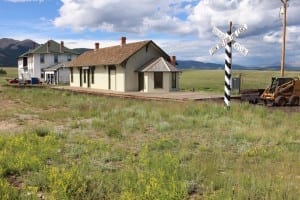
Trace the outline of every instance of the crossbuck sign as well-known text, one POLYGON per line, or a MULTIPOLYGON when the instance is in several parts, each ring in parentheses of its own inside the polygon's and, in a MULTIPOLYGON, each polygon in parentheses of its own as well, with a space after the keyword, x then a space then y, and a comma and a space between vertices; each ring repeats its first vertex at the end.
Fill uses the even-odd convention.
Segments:
POLYGON ((227 34, 223 32, 216 27, 214 27, 212 32, 218 37, 222 40, 221 41, 213 47, 211 48, 209 52, 211 56, 212 55, 215 54, 218 50, 226 46, 227 43, 232 42, 235 49, 245 56, 248 54, 248 49, 243 46, 234 40, 239 36, 239 35, 247 30, 247 25, 245 24, 242 26, 233 33, 230 35, 227 34))
POLYGON ((218 37, 222 40, 209 50, 210 55, 211 55, 215 54, 218 50, 224 47, 225 47, 225 75, 224 98, 224 102, 226 106, 229 110, 230 107, 231 79, 231 73, 232 53, 232 46, 243 55, 246 56, 248 53, 248 49, 243 46, 234 40, 239 36, 239 35, 247 30, 247 25, 245 24, 243 25, 232 33, 231 34, 232 26, 232 22, 230 22, 230 28, 229 32, 225 33, 221 31, 216 27, 214 27, 212 32, 218 37))

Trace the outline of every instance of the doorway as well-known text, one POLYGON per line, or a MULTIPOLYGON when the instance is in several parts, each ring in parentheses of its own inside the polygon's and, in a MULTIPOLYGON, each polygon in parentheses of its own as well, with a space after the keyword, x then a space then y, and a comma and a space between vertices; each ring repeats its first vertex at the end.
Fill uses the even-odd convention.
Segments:
POLYGON ((144 73, 143 72, 139 72, 138 75, 138 82, 139 86, 138 84, 138 89, 139 91, 143 91, 144 89, 144 73))
POLYGON ((80 83, 80 87, 82 87, 82 68, 79 68, 79 73, 80 83))

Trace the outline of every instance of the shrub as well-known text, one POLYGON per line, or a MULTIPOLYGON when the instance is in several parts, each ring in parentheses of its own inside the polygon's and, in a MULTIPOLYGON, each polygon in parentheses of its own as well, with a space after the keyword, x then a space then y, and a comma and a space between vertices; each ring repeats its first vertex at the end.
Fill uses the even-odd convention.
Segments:
POLYGON ((85 199, 83 198, 87 195, 86 193, 88 186, 88 179, 85 178, 84 173, 80 173, 79 166, 70 166, 72 167, 64 168, 52 167, 46 170, 48 182, 48 186, 50 194, 53 198, 54 199, 85 199))
POLYGON ((185 199, 187 196, 187 186, 186 181, 183 176, 181 172, 179 159, 177 155, 169 153, 158 153, 150 152, 147 146, 141 151, 137 160, 133 160, 132 166, 136 166, 129 169, 124 174, 121 193, 121 199, 185 199))
POLYGON ((42 137, 43 137, 47 136, 50 132, 51 131, 47 128, 43 127, 39 127, 35 129, 34 132, 35 132, 37 136, 42 137))
POLYGON ((14 188, 10 186, 8 182, 6 180, 0 179, 0 196, 2 200, 19 199, 18 193, 17 189, 14 188))
POLYGON ((0 75, 6 75, 7 73, 4 69, 0 69, 0 75))
POLYGON ((122 138, 122 134, 119 132, 121 131, 115 128, 113 128, 109 129, 107 132, 106 130, 106 135, 113 138, 122 138))

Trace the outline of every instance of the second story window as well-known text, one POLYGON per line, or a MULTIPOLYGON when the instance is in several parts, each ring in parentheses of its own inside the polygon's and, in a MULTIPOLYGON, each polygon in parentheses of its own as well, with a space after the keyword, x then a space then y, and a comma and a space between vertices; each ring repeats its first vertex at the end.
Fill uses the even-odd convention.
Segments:
POLYGON ((54 54, 54 63, 58 63, 58 54, 54 54))
POLYGON ((72 55, 70 54, 68 55, 67 56, 67 60, 68 62, 72 60, 72 55))
POLYGON ((40 63, 45 63, 45 54, 40 54, 40 63))
POLYGON ((27 67, 28 63, 28 58, 27 57, 23 57, 23 66, 26 67, 27 67))

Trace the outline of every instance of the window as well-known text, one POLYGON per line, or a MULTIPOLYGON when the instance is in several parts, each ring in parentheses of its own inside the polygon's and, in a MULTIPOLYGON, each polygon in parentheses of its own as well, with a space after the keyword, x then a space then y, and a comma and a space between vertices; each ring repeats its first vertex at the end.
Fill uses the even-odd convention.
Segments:
POLYGON ((72 60, 72 55, 70 54, 67 55, 67 60, 68 62, 72 60))
POLYGON ((70 68, 70 77, 72 84, 73 82, 73 68, 70 68))
POLYGON ((154 86, 155 90, 157 88, 163 88, 163 72, 154 72, 154 86))
POLYGON ((58 63, 58 54, 54 54, 54 63, 58 63))
POLYGON ((44 54, 40 54, 40 63, 44 63, 45 61, 45 55, 44 54))
POLYGON ((23 60, 23 67, 25 67, 29 64, 28 63, 27 57, 24 57, 23 60))
POLYGON ((41 79, 44 79, 44 72, 41 72, 41 79))
POLYGON ((91 67, 91 83, 94 84, 94 75, 95 67, 91 67))
POLYGON ((84 73, 83 78, 84 76, 84 81, 82 82, 86 83, 86 69, 83 70, 84 73))
POLYGON ((176 88, 176 74, 177 76, 176 72, 172 72, 172 88, 176 88))

